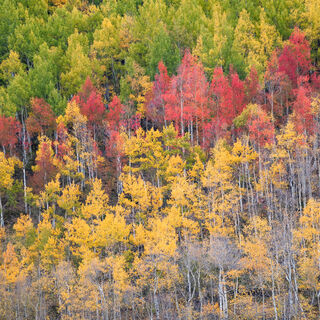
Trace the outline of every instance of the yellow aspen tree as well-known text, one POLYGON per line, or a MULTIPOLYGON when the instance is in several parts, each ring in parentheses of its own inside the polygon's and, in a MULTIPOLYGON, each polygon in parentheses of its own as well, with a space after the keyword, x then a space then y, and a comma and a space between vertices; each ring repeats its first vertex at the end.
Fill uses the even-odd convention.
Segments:
POLYGON ((76 211, 80 207, 79 198, 81 193, 79 187, 79 185, 72 183, 72 184, 65 187, 62 191, 62 195, 58 198, 57 203, 59 207, 65 210, 65 215, 67 216, 76 215, 80 214, 76 211))
POLYGON ((13 228, 15 232, 15 236, 20 244, 25 247, 28 248, 34 241, 36 237, 36 230, 31 219, 28 215, 21 215, 18 219, 16 223, 14 224, 13 228))
POLYGON ((244 60, 246 65, 246 70, 248 74, 253 66, 259 73, 261 80, 267 64, 268 60, 276 46, 280 44, 280 37, 274 26, 270 25, 266 22, 266 15, 263 8, 261 9, 259 25, 255 26, 251 20, 247 11, 243 9, 240 14, 239 20, 235 30, 235 36, 233 46, 234 50, 239 53, 244 60))
POLYGON ((209 247, 210 259, 218 271, 217 275, 219 304, 220 317, 224 319, 229 317, 229 306, 230 302, 227 292, 227 286, 233 284, 232 280, 238 277, 238 273, 236 272, 238 261, 238 252, 236 241, 236 236, 239 232, 239 224, 238 220, 239 212, 239 190, 237 185, 234 181, 234 170, 233 166, 234 158, 230 150, 224 141, 220 139, 211 151, 211 155, 205 167, 201 180, 202 186, 208 190, 205 199, 206 206, 204 210, 205 222, 205 226, 209 233, 209 247))
POLYGON ((305 290, 309 301, 307 302, 310 304, 308 318, 315 319, 315 310, 311 306, 312 295, 314 294, 318 295, 320 291, 320 283, 319 279, 320 275, 320 268, 319 264, 320 258, 320 203, 318 200, 311 198, 308 202, 301 215, 297 227, 294 231, 294 246, 297 252, 299 279, 299 286, 301 290, 305 290))
POLYGON ((24 64, 21 63, 20 59, 19 54, 13 51, 10 51, 8 58, 2 61, 0 65, 0 78, 7 83, 9 83, 12 78, 16 75, 22 73, 20 72, 24 72, 25 68, 24 64))
POLYGON ((111 93, 116 92, 119 88, 119 84, 121 74, 122 75, 124 67, 121 62, 128 48, 126 42, 129 41, 130 43, 129 37, 124 39, 121 35, 122 28, 123 22, 125 19, 124 17, 122 20, 120 16, 111 15, 103 20, 100 28, 95 31, 93 36, 94 40, 91 47, 91 51, 94 56, 100 63, 100 67, 112 80, 112 86, 110 89, 111 93))
POLYGON ((85 81, 87 77, 91 75, 93 68, 93 62, 88 56, 89 50, 89 46, 87 37, 85 34, 79 33, 77 28, 74 33, 68 37, 68 47, 65 58, 66 63, 64 67, 64 71, 61 75, 61 82, 62 90, 69 96, 77 93, 81 86, 85 81))
POLYGON ((307 0, 304 2, 305 6, 305 10, 302 14, 302 18, 304 27, 304 30, 306 34, 310 40, 312 45, 316 50, 315 54, 315 58, 318 60, 320 54, 318 44, 317 42, 319 37, 320 29, 320 14, 318 9, 320 5, 320 1, 318 0, 307 0))
POLYGON ((151 129, 146 132, 141 128, 139 128, 134 136, 128 137, 127 135, 123 135, 124 137, 124 151, 129 161, 128 165, 123 168, 125 172, 137 173, 142 172, 145 176, 146 172, 148 177, 153 171, 149 181, 154 185, 161 186, 163 176, 166 164, 166 158, 163 150, 162 141, 163 133, 157 130, 151 129))
POLYGON ((56 265, 63 259, 64 255, 64 241, 61 237, 61 229, 56 228, 56 229, 53 228, 52 221, 51 217, 49 213, 42 214, 42 219, 39 223, 35 231, 32 232, 32 241, 27 248, 28 255, 26 258, 29 264, 33 263, 38 271, 43 269, 44 270, 49 271, 55 268, 56 265))
MULTIPOLYGON (((72 136, 66 133, 67 137, 68 151, 63 158, 61 165, 61 172, 65 175, 69 174, 69 184, 72 177, 82 180, 87 176, 89 180, 96 178, 98 165, 103 162, 103 158, 99 154, 92 137, 87 127, 88 118, 80 113, 80 108, 75 101, 71 101, 67 106, 65 113, 65 116, 58 119, 61 122, 66 126, 72 126, 73 132, 72 136)), ((83 188, 83 181, 82 186, 83 188)))
POLYGON ((161 190, 157 188, 152 186, 150 183, 145 181, 139 176, 137 178, 133 175, 127 174, 122 174, 120 177, 123 184, 123 191, 119 197, 119 205, 124 207, 126 209, 128 222, 133 224, 140 223, 146 223, 148 217, 156 213, 162 204, 162 199, 161 190))
POLYGON ((110 275, 110 276, 106 290, 109 296, 109 298, 112 302, 112 309, 113 313, 119 317, 121 316, 121 307, 123 304, 127 294, 130 292, 131 288, 129 275, 127 265, 126 258, 122 255, 115 255, 106 258, 104 262, 105 264, 105 272, 110 275))
POLYGON ((96 257, 86 257, 81 263, 78 269, 77 276, 79 279, 74 289, 74 293, 76 298, 72 307, 72 311, 80 317, 83 312, 90 314, 96 317, 101 317, 107 319, 111 314, 120 316, 121 305, 123 301, 123 298, 129 287, 128 275, 126 269, 126 264, 124 256, 112 256, 104 259, 100 259, 96 257))
POLYGON ((258 57, 260 62, 260 70, 258 65, 256 70, 259 72, 263 72, 266 70, 268 62, 274 50, 281 45, 281 39, 279 34, 274 25, 267 24, 267 19, 266 14, 263 8, 261 8, 260 15, 260 19, 258 27, 259 38, 260 44, 260 48, 258 53, 258 57))
POLYGON ((93 228, 85 220, 78 217, 73 217, 71 222, 65 225, 66 229, 65 238, 68 244, 70 250, 73 255, 80 260, 93 258, 96 254, 91 250, 94 246, 93 235, 93 228))
POLYGON ((176 255, 177 245, 177 236, 175 230, 175 226, 171 224, 171 220, 167 217, 162 219, 160 218, 149 219, 151 220, 148 228, 144 228, 141 224, 136 230, 135 245, 143 245, 144 249, 141 257, 136 257, 133 264, 133 275, 138 275, 137 284, 138 288, 150 290, 150 294, 153 298, 151 304, 157 319, 160 319, 160 301, 159 297, 162 291, 173 290, 179 280, 177 265, 173 262, 176 255))
POLYGON ((129 235, 131 230, 131 226, 127 224, 124 216, 116 209, 114 214, 110 212, 105 214, 104 218, 97 222, 94 230, 93 239, 94 247, 97 248, 98 252, 103 251, 108 252, 112 252, 115 247, 116 249, 118 244, 126 244, 129 240, 129 235))
POLYGON ((12 157, 6 158, 5 154, 2 152, 0 152, 0 227, 3 228, 4 226, 4 207, 3 200, 7 192, 12 188, 14 184, 14 180, 13 176, 15 171, 15 166, 22 166, 21 162, 17 159, 18 158, 12 157))
POLYGON ((92 188, 90 192, 86 198, 85 205, 84 203, 81 207, 81 217, 82 217, 88 221, 90 221, 96 218, 97 219, 101 219, 104 214, 108 211, 108 204, 109 198, 108 196, 102 188, 102 183, 100 179, 97 179, 92 182, 92 188))
POLYGON ((81 315, 85 313, 98 316, 102 313, 104 318, 107 318, 110 300, 109 302, 107 294, 109 288, 106 288, 106 284, 102 276, 106 272, 104 262, 93 256, 85 256, 78 269, 77 274, 78 281, 74 289, 75 300, 72 307, 73 309, 74 316, 81 319, 81 315))
POLYGON ((239 192, 237 187, 233 182, 232 154, 227 149, 223 140, 219 140, 212 151, 212 158, 208 161, 201 180, 204 187, 208 188, 206 220, 206 225, 211 235, 216 236, 227 236, 234 235, 236 231, 235 226, 233 221, 239 205, 239 192))
POLYGON ((165 174, 167 176, 165 176, 168 183, 172 183, 177 179, 184 176, 184 170, 186 166, 186 162, 179 156, 181 155, 173 155, 167 160, 167 164, 165 174))
POLYGON ((291 118, 290 118, 287 124, 276 137, 278 142, 274 152, 271 155, 276 161, 283 162, 286 168, 286 180, 291 179, 291 188, 293 188, 297 191, 290 194, 292 203, 296 204, 301 213, 305 205, 306 207, 307 199, 312 196, 312 193, 310 179, 305 173, 303 169, 307 167, 308 155, 310 147, 306 136, 297 132, 294 124, 291 118))
POLYGON ((168 215, 168 219, 171 221, 178 232, 180 238, 184 237, 188 238, 196 235, 200 232, 198 217, 199 219, 199 213, 196 206, 197 205, 196 192, 196 185, 188 181, 188 179, 183 176, 179 177, 176 177, 171 186, 171 195, 168 201, 169 206, 171 206, 167 209, 168 215))
POLYGON ((3 254, 3 262, 1 266, 1 268, 4 273, 6 282, 8 285, 13 284, 16 282, 20 274, 20 263, 19 263, 17 255, 15 251, 15 246, 11 243, 9 242, 5 251, 3 254))
POLYGON ((22 266, 19 260, 17 255, 15 246, 10 242, 7 245, 6 250, 2 254, 0 268, 0 286, 2 290, 0 290, 1 304, 3 308, 7 308, 5 314, 3 309, 0 310, 0 315, 5 319, 13 318, 16 310, 16 304, 18 301, 17 292, 16 288, 19 288, 19 283, 23 283, 26 275, 23 271, 22 266))
POLYGON ((266 300, 265 291, 268 290, 272 275, 271 271, 274 266, 272 266, 272 261, 269 255, 269 249, 271 237, 271 228, 268 224, 267 220, 258 216, 255 216, 250 219, 248 224, 244 229, 244 238, 241 247, 245 255, 243 259, 242 259, 244 270, 251 274, 250 278, 254 281, 254 286, 262 291, 262 305, 260 305, 261 310, 257 311, 267 317, 275 316, 273 312, 271 301, 266 300))
POLYGON ((77 278, 75 270, 70 261, 63 261, 65 260, 59 262, 54 274, 55 282, 56 293, 58 298, 58 309, 61 315, 61 320, 70 320, 74 317, 77 316, 75 310, 79 310, 79 300, 76 293, 77 282, 77 278))
MULTIPOLYGON (((57 221, 59 224, 63 223, 63 218, 57 214, 56 210, 57 208, 57 202, 60 196, 61 190, 60 183, 60 179, 61 175, 58 173, 55 178, 56 179, 52 180, 46 184, 44 190, 39 192, 41 193, 37 196, 33 195, 33 196, 36 200, 35 201, 36 206, 45 211, 43 212, 49 214, 52 221, 53 227, 55 228, 57 221)), ((39 219, 40 221, 40 216, 39 219)))
MULTIPOLYGON (((168 207, 164 209, 168 216, 167 215, 168 220, 178 233, 180 238, 184 236, 186 237, 195 236, 199 231, 199 220, 201 217, 201 213, 199 212, 198 203, 196 195, 198 191, 197 186, 185 173, 186 162, 178 155, 172 155, 167 161, 167 166, 165 176, 167 183, 166 190, 170 195, 168 202, 168 207)), ((197 166, 194 166, 195 171, 197 166)))

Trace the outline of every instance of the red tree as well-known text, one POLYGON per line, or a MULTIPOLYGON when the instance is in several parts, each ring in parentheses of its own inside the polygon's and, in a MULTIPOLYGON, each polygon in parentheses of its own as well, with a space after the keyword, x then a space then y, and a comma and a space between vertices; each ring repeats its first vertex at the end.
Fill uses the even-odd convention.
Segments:
POLYGON ((167 69, 161 60, 158 65, 159 74, 156 74, 152 89, 148 94, 146 98, 146 116, 148 120, 149 120, 158 127, 162 127, 165 123, 165 105, 166 103, 164 99, 164 94, 168 91, 170 83, 170 78, 167 72, 167 69))
POLYGON ((233 111, 232 111, 230 116, 234 117, 233 118, 232 120, 238 115, 242 112, 245 106, 245 92, 244 85, 243 81, 240 80, 238 75, 233 69, 231 73, 230 71, 230 80, 231 92, 232 96, 231 100, 233 111))
POLYGON ((245 87, 246 101, 246 103, 256 103, 258 99, 258 95, 261 89, 259 82, 258 74, 255 68, 253 67, 252 67, 250 72, 247 76, 244 83, 245 87))
POLYGON ((122 116, 124 113, 124 107, 121 103, 120 99, 116 96, 114 96, 113 99, 109 105, 109 111, 107 114, 106 118, 108 122, 109 128, 113 130, 119 130, 121 125, 122 116))
POLYGON ((231 73, 229 79, 224 75, 221 67, 217 67, 214 71, 212 80, 210 88, 210 107, 214 120, 213 120, 216 133, 214 133, 218 136, 225 135, 227 130, 232 128, 234 118, 241 113, 245 106, 245 96, 244 83, 239 78, 237 73, 231 69, 231 73))
POLYGON ((79 104, 81 112, 84 115, 88 118, 89 124, 94 125, 101 124, 105 112, 105 108, 101 96, 93 85, 89 77, 88 77, 85 82, 80 91, 73 99, 79 104))
POLYGON ((270 60, 265 74, 265 109, 269 112, 274 119, 276 124, 283 124, 286 120, 289 113, 290 99, 293 98, 292 93, 292 85, 289 79, 287 74, 283 71, 279 71, 279 62, 278 53, 275 51, 270 60))
POLYGON ((70 152, 70 147, 68 144, 68 134, 67 129, 62 121, 57 126, 57 139, 55 142, 57 159, 62 160, 64 159, 62 158, 70 152))
POLYGON ((285 45, 279 58, 279 71, 287 74, 292 83, 293 87, 296 88, 297 86, 297 80, 299 76, 303 76, 308 75, 309 70, 311 69, 310 48, 309 42, 306 39, 304 33, 297 28, 295 28, 289 39, 289 44, 285 45))
POLYGON ((201 127, 208 116, 207 101, 208 86, 202 65, 191 55, 189 51, 186 51, 184 57, 180 66, 179 66, 177 75, 172 78, 169 89, 163 96, 166 103, 165 108, 165 116, 167 121, 174 121, 177 128, 183 136, 186 131, 189 131, 193 141, 194 131, 194 125, 196 128, 196 138, 199 142, 199 138, 201 127))
POLYGON ((302 133, 306 133, 310 134, 314 133, 315 125, 311 108, 310 91, 309 87, 303 85, 306 80, 300 77, 298 80, 300 83, 299 87, 295 91, 296 99, 293 105, 294 116, 294 120, 296 127, 297 132, 302 133))
POLYGON ((31 102, 31 113, 26 122, 27 129, 30 134, 45 134, 50 135, 54 130, 56 126, 56 121, 55 116, 50 106, 44 99, 40 98, 34 98, 31 102))
POLYGON ((8 147, 12 148, 17 142, 18 140, 18 135, 21 129, 20 123, 17 121, 12 117, 10 117, 0 116, 0 144, 4 149, 8 147))
POLYGON ((52 144, 50 140, 44 136, 40 140, 40 142, 36 156, 35 162, 36 164, 33 169, 34 169, 34 174, 32 178, 32 184, 36 191, 38 191, 42 189, 46 183, 47 183, 54 177, 57 172, 57 168, 54 164, 54 156, 52 148, 52 144))
POLYGON ((248 125, 248 127, 250 140, 256 143, 259 147, 263 147, 267 143, 271 144, 274 138, 274 126, 272 123, 270 118, 268 117, 266 112, 260 107, 249 117, 247 125, 248 125))

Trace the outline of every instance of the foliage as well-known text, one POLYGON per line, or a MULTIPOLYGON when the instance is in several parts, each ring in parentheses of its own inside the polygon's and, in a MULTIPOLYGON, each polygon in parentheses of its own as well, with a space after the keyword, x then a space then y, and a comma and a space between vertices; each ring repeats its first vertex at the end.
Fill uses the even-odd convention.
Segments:
POLYGON ((1 0, 0 8, 0 319, 84 319, 320 319, 320 246, 320 113, 319 38, 319 0, 248 0, 244 1, 190 0, 1 0))

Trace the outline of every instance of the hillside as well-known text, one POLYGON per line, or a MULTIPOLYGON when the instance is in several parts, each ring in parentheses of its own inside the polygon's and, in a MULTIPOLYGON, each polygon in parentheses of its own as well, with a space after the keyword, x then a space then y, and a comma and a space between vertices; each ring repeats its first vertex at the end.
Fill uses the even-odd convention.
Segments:
POLYGON ((36 320, 197 319, 320 319, 320 81, 319 69, 320 17, 320 0, 248 0, 244 1, 210 0, 0 0, 0 320, 36 320))

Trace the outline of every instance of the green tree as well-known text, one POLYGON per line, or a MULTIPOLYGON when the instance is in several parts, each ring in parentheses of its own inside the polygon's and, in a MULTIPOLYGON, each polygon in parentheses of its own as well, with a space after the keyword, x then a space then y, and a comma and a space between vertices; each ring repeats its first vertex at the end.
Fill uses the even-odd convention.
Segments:
POLYGON ((14 51, 18 53, 23 61, 27 64, 28 68, 31 68, 33 63, 33 59, 35 55, 38 51, 41 44, 44 42, 43 37, 43 30, 46 22, 42 18, 30 16, 27 13, 25 23, 19 24, 15 29, 13 33, 9 36, 8 43, 9 49, 14 51))
POLYGON ((230 63, 230 58, 233 34, 233 28, 227 16, 227 12, 223 11, 222 6, 218 3, 212 6, 211 10, 211 14, 208 20, 208 25, 202 28, 197 41, 197 44, 193 51, 194 55, 199 57, 208 76, 211 77, 214 69, 217 66, 224 66, 228 63, 230 63))
POLYGON ((178 47, 182 52, 187 48, 192 50, 195 47, 197 40, 202 28, 207 25, 207 18, 204 13, 202 8, 197 2, 190 0, 182 0, 178 9, 176 11, 171 7, 168 13, 170 18, 170 22, 168 22, 168 27, 175 42, 178 47))
POLYGON ((92 63, 88 55, 89 51, 89 45, 88 40, 86 35, 82 33, 79 33, 77 29, 68 39, 68 48, 66 52, 64 67, 64 71, 61 75, 61 86, 63 91, 67 97, 77 93, 87 78, 87 77, 91 75, 93 66, 92 63))
POLYGON ((60 85, 59 80, 60 73, 62 68, 61 63, 63 59, 63 54, 61 49, 54 47, 48 48, 47 44, 43 44, 40 48, 39 54, 34 57, 34 67, 29 72, 28 76, 31 86, 32 94, 31 92, 32 97, 37 97, 45 99, 53 108, 53 111, 57 114, 61 114, 65 108, 67 102, 63 99, 58 90, 60 85))

